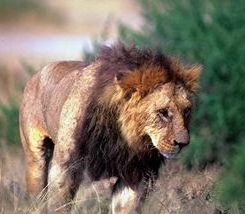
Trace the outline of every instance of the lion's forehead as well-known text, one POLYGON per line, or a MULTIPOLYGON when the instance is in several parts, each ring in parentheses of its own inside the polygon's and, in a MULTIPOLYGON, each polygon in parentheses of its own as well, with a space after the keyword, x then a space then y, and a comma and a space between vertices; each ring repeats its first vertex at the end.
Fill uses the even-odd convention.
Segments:
POLYGON ((191 99, 189 95, 187 90, 183 87, 179 87, 173 84, 166 84, 161 87, 155 90, 149 97, 149 102, 153 103, 154 108, 158 109, 161 108, 173 106, 175 106, 181 109, 185 108, 191 105, 191 99))
POLYGON ((182 109, 188 107, 190 107, 192 104, 191 96, 189 95, 188 91, 183 88, 181 88, 177 90, 174 97, 175 97, 175 102, 178 107, 178 108, 182 109))

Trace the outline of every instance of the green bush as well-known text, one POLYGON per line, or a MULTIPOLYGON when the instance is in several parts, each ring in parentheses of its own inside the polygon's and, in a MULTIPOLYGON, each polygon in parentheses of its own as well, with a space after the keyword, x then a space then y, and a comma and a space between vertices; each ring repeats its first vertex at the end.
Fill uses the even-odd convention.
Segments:
POLYGON ((219 196, 221 200, 224 204, 228 204, 232 203, 233 206, 240 205, 239 207, 241 210, 240 214, 245 212, 245 157, 245 139, 241 144, 237 146, 236 151, 237 152, 230 161, 225 171, 221 176, 221 182, 218 183, 217 190, 219 194, 219 196))
POLYGON ((20 143, 19 126, 19 106, 16 100, 11 99, 9 102, 9 104, 6 104, 0 103, 0 139, 5 141, 6 143, 11 145, 18 144, 20 143))
POLYGON ((140 47, 144 46, 157 47, 170 54, 180 56, 191 63, 199 63, 203 65, 203 71, 201 81, 201 88, 197 98, 197 103, 195 111, 191 130, 192 136, 192 142, 183 154, 183 160, 189 166, 204 166, 214 162, 218 162, 224 164, 226 169, 218 181, 218 189, 221 200, 227 204, 234 213, 244 213, 245 189, 245 143, 244 139, 245 135, 244 123, 245 119, 245 103, 243 99, 245 98, 245 71, 244 67, 245 59, 245 44, 244 40, 245 36, 245 1, 241 0, 166 0, 138 0, 142 7, 144 21, 145 23, 140 31, 136 31, 124 25, 120 26, 120 35, 123 40, 129 42, 134 42, 140 47))
POLYGON ((206 1, 200 0, 138 0, 143 9, 143 16, 145 23, 140 31, 135 31, 124 25, 121 25, 120 30, 121 38, 129 42, 134 42, 139 46, 146 46, 157 47, 173 55, 181 56, 190 63, 201 63, 203 66, 203 72, 201 80, 201 89, 198 95, 192 129, 193 140, 184 156, 184 160, 189 166, 196 165, 203 165, 217 160, 222 162, 226 160, 227 155, 231 152, 234 145, 240 142, 244 137, 245 106, 243 98, 245 97, 245 72, 244 68, 245 56, 245 45, 244 41, 245 35, 245 2, 242 0, 231 1, 233 0, 210 0, 206 1))

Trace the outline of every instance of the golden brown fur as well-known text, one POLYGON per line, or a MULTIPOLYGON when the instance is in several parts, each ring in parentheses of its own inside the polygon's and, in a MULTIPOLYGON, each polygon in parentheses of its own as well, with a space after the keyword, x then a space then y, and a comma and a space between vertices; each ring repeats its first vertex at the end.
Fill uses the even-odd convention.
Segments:
POLYGON ((185 66, 176 60, 150 50, 141 50, 134 47, 126 47, 120 44, 111 48, 105 47, 97 59, 88 66, 80 62, 59 62, 48 65, 31 79, 26 86, 20 112, 20 129, 22 142, 25 150, 27 163, 27 188, 30 193, 37 194, 48 184, 49 209, 53 211, 68 211, 71 207, 63 205, 73 198, 86 172, 92 180, 98 180, 102 178, 117 177, 117 181, 112 190, 114 197, 112 205, 113 212, 128 212, 138 208, 149 190, 149 185, 158 175, 158 170, 164 158, 170 158, 177 154, 183 146, 189 144, 189 123, 192 104, 192 98, 197 87, 200 70, 199 66, 185 66), (128 202, 117 200, 120 195, 124 195, 129 192, 128 202), (54 192, 56 197, 51 197, 54 192))

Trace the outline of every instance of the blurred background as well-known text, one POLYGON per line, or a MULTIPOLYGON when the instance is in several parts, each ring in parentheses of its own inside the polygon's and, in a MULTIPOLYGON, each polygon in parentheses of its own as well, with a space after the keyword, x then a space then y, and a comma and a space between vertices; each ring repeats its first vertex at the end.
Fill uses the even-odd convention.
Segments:
MULTIPOLYGON (((73 0, 69 1, 63 0, 56 1, 38 0, 0 0, 0 213, 33 213, 38 212, 40 204, 27 200, 25 192, 23 153, 20 144, 18 128, 18 109, 25 83, 31 76, 49 62, 56 60, 92 60, 101 44, 111 44, 119 39, 127 43, 134 43, 139 47, 148 47, 157 48, 171 55, 177 56, 187 63, 197 63, 202 64, 203 68, 200 91, 197 96, 191 131, 192 142, 179 158, 168 163, 163 169, 156 189, 145 205, 144 209, 146 213, 245 213, 245 130, 243 122, 245 121, 245 66, 245 0, 105 0, 97 1, 73 0)), ((82 202, 77 203, 75 213, 108 213, 109 197, 105 192, 98 195, 87 187, 87 193, 82 195, 82 202)), ((84 188, 79 191, 84 193, 84 188)))

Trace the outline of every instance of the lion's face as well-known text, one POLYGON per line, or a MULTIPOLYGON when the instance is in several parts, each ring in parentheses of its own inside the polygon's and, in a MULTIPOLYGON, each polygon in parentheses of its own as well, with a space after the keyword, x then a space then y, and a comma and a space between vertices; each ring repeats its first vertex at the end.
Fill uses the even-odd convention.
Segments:
POLYGON ((137 94, 136 92, 133 98, 126 104, 121 113, 121 122, 123 135, 130 143, 139 142, 141 137, 147 136, 153 145, 158 149, 161 154, 167 158, 171 158, 180 152, 181 148, 189 144, 189 133, 188 128, 190 117, 192 104, 191 99, 191 95, 183 86, 172 83, 167 83, 157 88, 151 93, 142 99, 137 99, 137 94))
POLYGON ((187 68, 179 66, 172 68, 172 74, 169 76, 167 71, 161 68, 152 66, 142 67, 135 71, 124 73, 123 75, 116 79, 116 88, 114 91, 118 92, 114 98, 116 100, 120 100, 121 105, 119 115, 119 122, 121 130, 121 135, 131 147, 144 151, 149 148, 149 143, 158 149, 161 154, 168 158, 172 157, 180 151, 182 147, 189 143, 189 131, 188 129, 192 105, 192 97, 196 90, 201 69, 200 66, 195 66, 187 68))
POLYGON ((178 153, 184 146, 188 145, 189 141, 189 132, 188 127, 190 119, 191 109, 192 104, 191 101, 190 96, 186 90, 181 86, 177 86, 173 84, 169 83, 156 90, 151 94, 143 101, 146 108, 144 112, 146 114, 144 122, 144 127, 143 132, 149 136, 153 145, 159 150, 161 154, 168 158, 172 157, 178 153))
POLYGON ((136 91, 132 96, 130 100, 124 105, 120 115, 121 131, 123 136, 131 146, 137 145, 136 146, 139 150, 141 146, 144 147, 147 142, 141 140, 144 139, 150 139, 150 143, 154 145, 164 157, 169 158, 173 157, 180 152, 183 147, 189 144, 190 137, 188 128, 190 120, 192 105, 192 94, 184 86, 175 84, 170 82, 163 85, 155 89, 154 91, 143 98, 142 99, 136 91))

